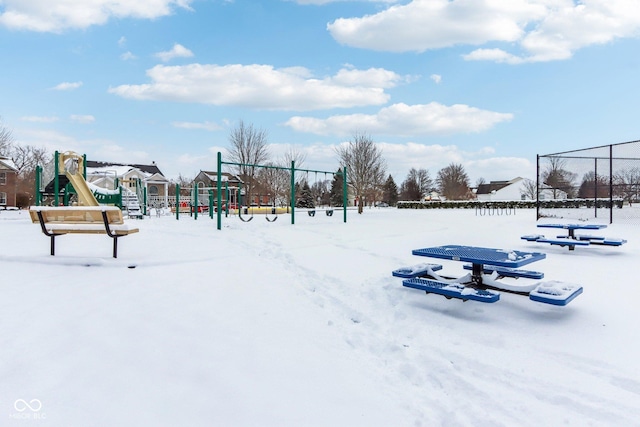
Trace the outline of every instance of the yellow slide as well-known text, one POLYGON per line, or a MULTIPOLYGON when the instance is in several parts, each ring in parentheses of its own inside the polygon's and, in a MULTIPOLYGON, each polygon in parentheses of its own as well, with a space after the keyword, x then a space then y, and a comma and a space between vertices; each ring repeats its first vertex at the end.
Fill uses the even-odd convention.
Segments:
POLYGON ((74 188, 78 196, 78 204, 81 206, 99 206, 99 204, 84 178, 82 172, 84 167, 83 162, 83 157, 73 152, 60 153, 59 168, 64 171, 65 175, 69 180, 74 188))

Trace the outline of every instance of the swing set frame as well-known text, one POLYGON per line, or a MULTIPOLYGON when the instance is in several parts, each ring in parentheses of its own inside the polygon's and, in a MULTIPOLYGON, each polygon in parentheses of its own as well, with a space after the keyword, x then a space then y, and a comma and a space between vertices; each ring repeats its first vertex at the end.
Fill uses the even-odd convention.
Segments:
MULTIPOLYGON (((343 179, 343 223, 347 222, 348 189, 347 184, 347 170, 345 166, 340 172, 303 169, 299 169, 295 167, 295 161, 291 160, 291 167, 284 167, 269 165, 249 164, 245 163, 227 162, 222 160, 222 152, 217 152, 217 198, 216 202, 217 206, 217 229, 221 231, 222 227, 222 165, 237 166, 241 166, 281 170, 285 170, 290 172, 290 182, 291 186, 290 193, 290 200, 291 225, 295 225, 295 172, 316 173, 320 173, 336 175, 341 175, 343 179)), ((240 212, 243 206, 238 206, 240 212)))

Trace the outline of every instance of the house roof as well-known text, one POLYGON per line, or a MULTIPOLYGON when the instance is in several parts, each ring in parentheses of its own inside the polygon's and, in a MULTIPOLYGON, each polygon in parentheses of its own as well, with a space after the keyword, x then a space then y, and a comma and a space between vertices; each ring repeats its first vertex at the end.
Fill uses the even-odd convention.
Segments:
POLYGON ((100 169, 113 169, 118 167, 122 167, 135 168, 140 170, 150 175, 157 174, 163 175, 159 168, 154 161, 151 165, 137 164, 130 164, 110 162, 103 162, 99 161, 87 160, 86 163, 87 168, 100 169))
POLYGON ((523 179, 518 177, 508 181, 492 181, 487 184, 480 184, 477 189, 476 194, 490 194, 495 191, 496 192, 523 179))
MULTIPOLYGON (((225 181, 244 182, 236 175, 234 175, 230 173, 224 172, 221 173, 222 177, 222 180, 225 181)), ((201 170, 199 175, 203 173, 206 177, 212 181, 217 181, 217 172, 215 171, 205 171, 201 170)))
POLYGON ((12 170, 16 172, 18 171, 18 169, 12 160, 7 157, 3 156, 0 156, 0 164, 6 168, 12 170))

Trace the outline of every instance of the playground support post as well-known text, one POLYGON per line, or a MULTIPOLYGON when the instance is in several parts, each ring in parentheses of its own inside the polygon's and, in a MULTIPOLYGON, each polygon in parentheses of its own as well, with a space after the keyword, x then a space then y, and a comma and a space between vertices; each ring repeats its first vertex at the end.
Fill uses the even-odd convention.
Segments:
POLYGON ((176 199, 175 206, 176 216, 176 220, 179 220, 179 205, 180 185, 176 183, 175 191, 176 199))
POLYGON ((37 206, 41 206, 42 204, 42 191, 41 187, 42 175, 43 170, 41 166, 37 164, 35 172, 35 205, 37 206))

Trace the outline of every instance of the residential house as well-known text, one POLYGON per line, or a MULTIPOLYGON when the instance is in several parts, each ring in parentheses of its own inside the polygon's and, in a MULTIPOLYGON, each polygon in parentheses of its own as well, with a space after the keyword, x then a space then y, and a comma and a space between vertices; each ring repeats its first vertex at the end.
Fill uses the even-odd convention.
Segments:
POLYGON ((17 181, 18 170, 12 160, 7 157, 0 156, 0 209, 5 209, 9 207, 16 207, 17 181))
POLYGON ((165 208, 169 206, 168 197, 169 186, 170 182, 164 176, 154 161, 151 165, 106 162, 87 160, 86 164, 87 172, 87 181, 93 185, 110 190, 114 190, 118 185, 123 186, 137 194, 140 189, 146 189, 148 207, 154 207, 165 208))
POLYGON ((526 192, 524 190, 524 179, 520 177, 517 177, 509 181, 492 181, 488 183, 478 185, 476 192, 476 199, 482 201, 504 201, 527 200, 526 192))
MULTIPOLYGON (((217 184, 217 171, 201 171, 196 176, 193 181, 193 185, 198 187, 198 199, 203 202, 209 198, 209 189, 213 190, 212 194, 216 198, 217 184)), ((240 190, 245 183, 238 176, 230 173, 222 172, 221 175, 221 181, 223 192, 225 188, 229 190, 229 198, 231 204, 238 204, 238 199, 237 194, 239 188, 240 190)), ((222 200, 227 200, 223 195, 222 200)))

